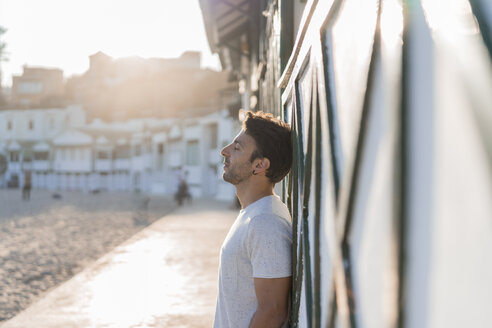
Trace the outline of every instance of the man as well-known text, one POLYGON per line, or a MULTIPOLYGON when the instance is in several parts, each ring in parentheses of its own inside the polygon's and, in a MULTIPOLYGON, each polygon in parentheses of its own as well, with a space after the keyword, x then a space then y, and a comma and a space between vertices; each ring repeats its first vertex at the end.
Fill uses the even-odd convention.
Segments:
POLYGON ((25 200, 30 200, 31 182, 31 173, 30 171, 26 171, 24 178, 24 183, 22 191, 22 199, 25 200))
POLYGON ((175 176, 175 190, 174 197, 178 204, 179 205, 181 206, 182 204, 182 199, 180 196, 180 189, 182 185, 182 183, 184 179, 184 172, 181 166, 178 166, 175 170, 174 174, 175 176))
POLYGON ((219 292, 217 301, 214 328, 228 327, 240 328, 245 327, 281 327, 287 320, 289 290, 291 285, 291 256, 292 234, 291 219, 288 209, 274 193, 274 185, 283 179, 290 170, 292 161, 292 149, 290 128, 287 124, 274 118, 271 114, 248 112, 241 131, 230 145, 226 146, 221 153, 224 158, 223 179, 235 186, 241 209, 239 215, 228 233, 221 250, 219 272, 219 292))

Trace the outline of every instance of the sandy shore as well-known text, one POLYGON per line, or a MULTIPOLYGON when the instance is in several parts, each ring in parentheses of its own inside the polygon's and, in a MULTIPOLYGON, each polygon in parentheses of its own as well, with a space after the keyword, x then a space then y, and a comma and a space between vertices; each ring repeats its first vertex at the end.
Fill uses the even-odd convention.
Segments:
POLYGON ((0 190, 0 323, 12 317, 25 308, 46 291, 65 281, 146 226, 173 210, 175 206, 174 202, 168 198, 116 192, 93 194, 87 194, 80 192, 63 192, 60 199, 54 199, 49 191, 33 191, 30 201, 22 201, 20 190, 0 190))

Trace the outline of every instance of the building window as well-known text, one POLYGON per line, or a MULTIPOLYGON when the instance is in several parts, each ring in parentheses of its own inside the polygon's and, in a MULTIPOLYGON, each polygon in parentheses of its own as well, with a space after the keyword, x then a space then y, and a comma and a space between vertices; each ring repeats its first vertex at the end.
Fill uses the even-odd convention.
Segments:
POLYGON ((20 156, 19 152, 15 151, 11 151, 13 152, 10 152, 10 162, 18 162, 20 157, 20 156))
POLYGON ((34 159, 37 161, 47 161, 48 159, 49 153, 47 152, 35 152, 34 155, 34 159))
POLYGON ((12 125, 13 127, 12 122, 13 121, 8 121, 7 126, 7 130, 11 131, 12 129, 12 125))
POLYGON ((20 158, 20 153, 17 151, 11 151, 10 154, 10 161, 13 162, 18 162, 20 158))
POLYGON ((134 152, 135 150, 134 155, 135 156, 140 156, 141 154, 141 145, 135 145, 134 152))
POLYGON ((217 123, 216 125, 215 123, 210 125, 210 148, 212 149, 216 149, 218 145, 217 130, 218 130, 217 123))
POLYGON ((118 159, 125 159, 130 158, 130 147, 127 145, 120 145, 115 148, 115 157, 118 159))
POLYGON ((199 165, 199 143, 197 140, 187 141, 186 154, 186 164, 189 165, 199 165))
POLYGON ((38 82, 24 82, 19 84, 17 90, 19 94, 38 94, 42 92, 43 87, 42 83, 38 82))
POLYGON ((163 164, 164 145, 163 143, 159 143, 157 146, 157 161, 156 165, 157 169, 162 170, 164 165, 163 164))
POLYGON ((109 159, 109 153, 106 151, 98 151, 97 154, 97 158, 100 159, 109 159))
POLYGON ((33 120, 29 120, 29 130, 33 130, 34 126, 34 124, 33 120))

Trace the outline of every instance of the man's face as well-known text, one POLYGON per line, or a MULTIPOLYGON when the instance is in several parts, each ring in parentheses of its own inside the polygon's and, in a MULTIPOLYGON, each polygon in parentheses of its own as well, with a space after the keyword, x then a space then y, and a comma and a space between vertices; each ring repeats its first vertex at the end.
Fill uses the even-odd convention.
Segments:
POLYGON ((223 179, 231 184, 236 185, 248 179, 253 174, 254 166, 250 160, 253 152, 256 148, 256 144, 253 138, 247 134, 242 130, 236 137, 232 143, 222 149, 221 154, 224 158, 223 179))

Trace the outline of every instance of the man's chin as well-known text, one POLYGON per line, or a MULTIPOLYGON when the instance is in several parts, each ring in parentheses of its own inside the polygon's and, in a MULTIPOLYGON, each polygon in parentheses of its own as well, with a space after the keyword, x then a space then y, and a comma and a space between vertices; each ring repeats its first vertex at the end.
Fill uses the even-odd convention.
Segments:
POLYGON ((239 183, 233 179, 224 172, 222 175, 222 179, 226 182, 230 183, 234 185, 236 185, 239 183))

